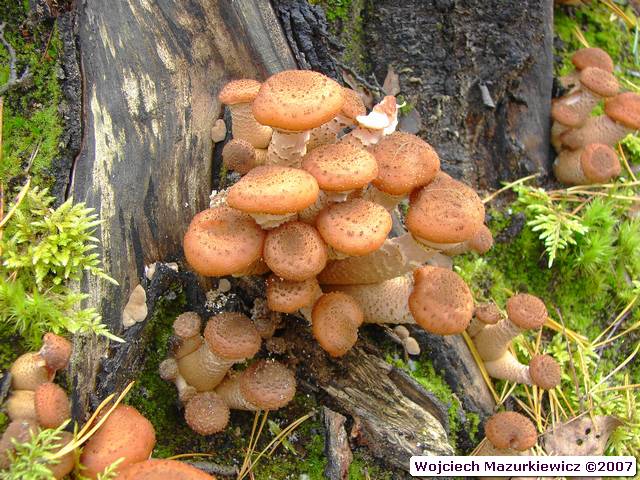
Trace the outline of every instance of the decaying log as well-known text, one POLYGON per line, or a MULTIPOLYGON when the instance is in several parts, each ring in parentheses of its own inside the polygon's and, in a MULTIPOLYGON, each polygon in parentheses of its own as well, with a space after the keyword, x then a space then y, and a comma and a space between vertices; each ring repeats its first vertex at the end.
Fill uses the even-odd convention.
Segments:
POLYGON ((347 433, 345 427, 346 417, 326 407, 322 408, 325 431, 325 455, 327 459, 327 465, 324 471, 326 477, 330 480, 346 480, 348 476, 349 467, 353 459, 353 455, 350 448, 347 433))

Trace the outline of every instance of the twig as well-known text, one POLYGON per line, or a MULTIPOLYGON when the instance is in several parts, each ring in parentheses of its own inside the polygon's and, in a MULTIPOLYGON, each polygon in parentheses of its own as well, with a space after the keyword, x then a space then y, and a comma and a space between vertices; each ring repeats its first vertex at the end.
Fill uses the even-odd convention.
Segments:
POLYGON ((4 95, 8 91, 23 85, 30 81, 32 76, 29 70, 28 65, 18 78, 17 71, 17 56, 15 50, 12 46, 6 39, 4 35, 4 30, 7 23, 3 22, 0 25, 0 41, 8 52, 9 56, 9 77, 6 83, 0 87, 0 96, 4 95))
POLYGON ((206 461, 186 461, 186 463, 207 473, 220 476, 231 477, 236 476, 238 472, 237 467, 231 466, 227 466, 214 463, 206 461))

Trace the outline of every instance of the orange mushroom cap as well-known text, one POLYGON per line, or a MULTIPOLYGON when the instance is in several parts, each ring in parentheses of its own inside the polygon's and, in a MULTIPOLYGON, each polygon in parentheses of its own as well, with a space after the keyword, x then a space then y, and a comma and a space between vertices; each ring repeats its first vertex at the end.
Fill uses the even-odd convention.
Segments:
POLYGON ((240 390, 243 396, 248 402, 262 410, 273 410, 281 408, 290 402, 294 397, 296 390, 296 380, 293 372, 277 361, 263 359, 255 362, 242 372, 240 379, 240 390))
POLYGON ((248 103, 252 102, 258 94, 262 83, 252 79, 240 79, 228 82, 223 88, 218 95, 218 100, 222 103, 228 105, 232 105, 240 103, 248 103))
POLYGON ((198 273, 205 276, 224 276, 244 271, 261 257, 263 247, 266 234, 249 215, 227 207, 223 206, 206 210, 197 214, 193 219, 185 235, 183 245, 186 259, 190 266, 198 273))
POLYGON ((611 73, 596 67, 587 67, 580 72, 580 81, 582 85, 595 94, 601 97, 611 97, 617 94, 619 89, 619 85, 615 76, 611 73))
POLYGON ((585 176, 590 182, 597 183, 604 183, 618 176, 621 171, 621 166, 616 152, 610 146, 602 144, 589 144, 584 149, 580 157, 580 164, 585 176))
POLYGON ((381 205, 359 198, 348 201, 332 204, 321 211, 316 220, 316 225, 324 240, 337 251, 354 256, 361 256, 378 249, 384 242, 392 227, 392 219, 388 211, 381 205))
POLYGON ((187 402, 185 409, 185 419, 190 428, 201 435, 208 435, 219 432, 225 429, 228 423, 229 417, 229 409, 220 396, 216 393, 212 391, 198 393, 187 402))
POLYGON ((308 70, 288 70, 273 75, 263 83, 257 96, 253 102, 253 115, 259 123, 284 130, 295 131, 304 131, 320 126, 335 117, 340 111, 344 103, 343 89, 338 83, 322 74, 308 70))
POLYGON ((127 466, 148 459, 156 443, 155 431, 153 425, 133 407, 125 405, 118 405, 101 426, 86 443, 80 458, 80 462, 85 468, 81 473, 93 479, 107 467, 120 458, 124 459, 119 465, 118 470, 127 466))
POLYGON ((449 335, 463 332, 470 323, 474 309, 473 297, 467 285, 458 274, 448 269, 437 267, 425 266, 414 270, 414 287, 408 301, 410 311, 417 323, 428 332, 441 335, 449 335))
POLYGON ((602 49, 593 47, 591 48, 584 48, 575 52, 571 59, 572 62, 577 70, 582 70, 588 67, 596 67, 611 73, 614 69, 614 63, 610 56, 602 49))
POLYGON ((536 329, 541 327, 545 322, 549 314, 543 301, 534 295, 523 293, 515 295, 508 299, 506 306, 507 313, 509 320, 521 329, 536 329))
POLYGON ((271 275, 267 280, 266 285, 266 296, 269 309, 273 311, 291 314, 304 307, 310 306, 315 299, 320 289, 316 278, 312 278, 299 282, 291 281, 280 278, 275 275, 271 275))
POLYGON ((605 113, 613 120, 623 125, 628 128, 636 130, 640 129, 640 94, 632 92, 625 92, 607 100, 605 103, 605 113))
POLYGON ((535 355, 531 360, 529 364, 529 371, 533 384, 544 389, 551 389, 560 384, 561 378, 561 368, 557 361, 551 356, 545 354, 543 355, 535 355))
POLYGON ((56 428, 63 424, 68 419, 71 417, 71 408, 69 399, 64 389, 54 383, 49 382, 41 384, 35 391, 34 401, 37 420, 40 425, 45 428, 56 428))
POLYGON ((175 460, 157 459, 149 459, 129 466, 121 471, 117 480, 216 480, 214 477, 190 465, 175 460))
POLYGON ((302 160, 302 168, 314 176, 322 190, 327 191, 342 192, 362 188, 378 176, 378 165, 374 156, 366 150, 345 142, 323 145, 309 152, 302 160))
POLYGON ((312 329, 313 335, 324 350, 334 357, 342 356, 350 350, 357 341, 358 329, 364 320, 364 314, 358 302, 350 295, 340 292, 331 292, 321 296, 315 304, 312 311, 312 329))
POLYGON ((251 320, 244 314, 237 312, 224 312, 210 318, 206 325, 204 332, 204 337, 208 347, 216 355, 226 360, 235 361, 240 361, 254 356, 260 348, 262 340, 251 320))
POLYGON ((523 451, 535 446, 537 439, 537 433, 534 425, 529 419, 518 413, 514 412, 500 412, 489 418, 485 425, 485 433, 487 438, 495 448, 502 449, 511 449, 519 451, 523 451))
POLYGON ((498 323, 503 317, 502 313, 494 302, 486 302, 488 303, 479 304, 475 307, 474 316, 484 324, 490 325, 498 323))
POLYGON ((72 345, 67 339, 53 333, 46 333, 43 338, 43 344, 39 352, 40 355, 46 363, 49 370, 56 371, 65 369, 68 365, 72 350, 72 345))

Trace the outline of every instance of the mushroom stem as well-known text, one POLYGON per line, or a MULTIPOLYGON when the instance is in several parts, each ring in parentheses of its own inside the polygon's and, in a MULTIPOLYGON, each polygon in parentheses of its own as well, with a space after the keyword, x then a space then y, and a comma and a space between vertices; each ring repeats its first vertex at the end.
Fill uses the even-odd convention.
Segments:
POLYGON ((331 262, 318 277, 320 284, 373 284, 397 277, 409 272, 428 261, 437 252, 423 247, 414 240, 410 233, 406 233, 401 236, 386 240, 382 247, 372 253, 359 257, 351 257, 331 262))
POLYGON ((554 148, 556 152, 560 152, 562 148, 562 143, 561 136, 571 128, 563 124, 558 121, 553 121, 551 129, 551 143, 554 148))
POLYGON ((274 128, 272 138, 268 148, 267 159, 267 164, 279 165, 298 168, 300 167, 302 157, 306 154, 307 150, 306 145, 310 137, 310 131, 291 131, 274 128))
POLYGON ((266 149, 272 137, 272 128, 261 124, 256 121, 252 109, 252 103, 239 103, 234 105, 228 105, 232 119, 232 131, 234 139, 240 139, 245 140, 252 144, 257 149, 266 149))
POLYGON ((324 294, 321 289, 318 285, 313 294, 313 299, 308 305, 303 307, 299 309, 300 314, 312 325, 312 313, 313 307, 318 299, 324 294))
POLYGON ((267 230, 273 229, 289 221, 296 220, 298 215, 295 211, 290 213, 280 214, 256 213, 251 213, 249 214, 262 229, 267 230))
POLYGON ((348 199, 349 194, 353 192, 353 190, 342 192, 327 192, 320 190, 318 197, 314 203, 310 206, 298 213, 299 220, 310 225, 315 225, 316 218, 325 207, 333 203, 346 202, 348 199))
POLYGON ((227 360, 220 357, 210 351, 205 341, 198 350, 178 360, 179 370, 186 382, 194 387, 198 392, 209 391, 220 383, 228 371, 235 362, 231 360, 227 360))
POLYGON ((181 374, 179 370, 178 364, 174 358, 169 358, 160 363, 159 368, 159 374, 162 379, 166 381, 172 381, 175 385, 178 391, 179 400, 183 403, 187 402, 191 398, 197 393, 195 388, 189 385, 181 374))
POLYGON ((507 380, 516 383, 532 385, 532 381, 528 366, 522 364, 518 360, 508 349, 500 358, 490 361, 485 361, 484 364, 486 370, 490 377, 498 379, 507 380))
POLYGON ((579 128, 567 132, 561 135, 561 140, 562 144, 570 149, 574 150, 582 148, 592 143, 597 143, 614 146, 629 133, 631 133, 635 130, 616 122, 606 115, 599 116, 590 118, 579 128))
POLYGON ((216 388, 216 392, 230 409, 234 410, 257 411, 259 408, 247 401, 242 394, 240 386, 241 374, 237 372, 226 377, 216 388))
POLYGON ((374 186, 370 185, 364 193, 363 198, 376 203, 382 206, 389 211, 392 211, 407 195, 392 195, 382 191, 378 189, 374 186))
POLYGON ((553 170, 557 180, 564 184, 573 185, 584 185, 590 183, 586 177, 582 168, 580 160, 582 153, 582 149, 578 150, 562 150, 553 163, 553 170))
POLYGON ((505 355, 512 340, 522 332, 523 330, 514 324, 508 319, 503 319, 496 324, 487 326, 477 333, 474 339, 474 343, 482 359, 486 362, 497 360, 505 355))

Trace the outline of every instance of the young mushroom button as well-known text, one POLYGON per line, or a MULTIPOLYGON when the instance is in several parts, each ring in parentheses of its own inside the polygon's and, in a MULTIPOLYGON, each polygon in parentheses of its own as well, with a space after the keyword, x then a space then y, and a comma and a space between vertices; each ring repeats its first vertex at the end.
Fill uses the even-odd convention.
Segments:
POLYGON ((190 428, 200 435, 208 435, 220 432, 226 428, 229 418, 229 408, 218 394, 211 391, 197 394, 187 402, 185 409, 185 419, 190 428))
POLYGON ((500 412, 489 418, 485 425, 485 434, 487 439, 496 450, 498 455, 508 455, 512 451, 521 452, 531 448, 537 443, 537 433, 535 427, 531 421, 519 413, 513 412, 500 412))
POLYGON ((560 182, 571 185, 580 185, 602 183, 608 182, 619 175, 621 171, 621 166, 617 154, 613 148, 603 144, 593 143, 588 145, 583 149, 573 151, 569 150, 563 150, 557 157, 553 166, 554 173, 556 177, 560 182))
POLYGON ((312 311, 312 329, 313 335, 323 349, 332 357, 339 357, 347 353, 357 341, 358 329, 364 320, 364 316, 361 308, 357 301, 351 296, 341 292, 333 292, 322 295, 315 304, 312 311))
POLYGON ((272 275, 267 278, 266 285, 266 296, 269 309, 273 311, 292 314, 300 310, 310 323, 311 321, 310 308, 322 294, 321 290, 316 279, 312 278, 299 282, 291 281, 280 278, 275 275, 272 275))
POLYGON ((296 167, 300 166, 300 161, 306 152, 306 145, 310 135, 309 131, 329 121, 339 113, 345 101, 343 89, 338 83, 319 73, 307 70, 290 70, 275 74, 264 82, 253 104, 253 114, 259 123, 273 127, 274 131, 268 151, 268 163, 296 167))
POLYGON ((190 465, 175 460, 155 459, 151 459, 134 464, 122 469, 117 480, 216 480, 214 477, 190 465))

